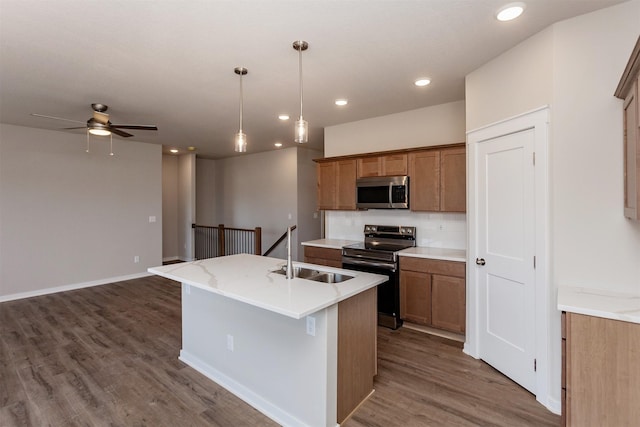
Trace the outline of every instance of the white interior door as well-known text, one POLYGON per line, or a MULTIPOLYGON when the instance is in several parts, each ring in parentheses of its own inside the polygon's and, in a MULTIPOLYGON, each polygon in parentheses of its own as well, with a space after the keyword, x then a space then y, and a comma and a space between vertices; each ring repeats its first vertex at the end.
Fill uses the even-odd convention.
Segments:
POLYGON ((533 155, 535 129, 526 129, 520 131, 487 139, 477 144, 476 182, 477 186, 477 246, 478 290, 479 352, 482 359, 530 391, 536 394, 535 353, 535 277, 534 266, 535 244, 535 189, 533 155))

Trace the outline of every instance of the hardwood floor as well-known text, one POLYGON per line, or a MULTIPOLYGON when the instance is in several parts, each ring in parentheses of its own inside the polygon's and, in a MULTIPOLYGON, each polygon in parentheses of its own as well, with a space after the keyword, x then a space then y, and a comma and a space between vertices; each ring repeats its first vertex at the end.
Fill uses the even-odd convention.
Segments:
MULTIPOLYGON (((274 422, 177 359, 181 343, 180 285, 175 282, 154 276, 146 278, 20 300, 0 304, 0 426, 276 426, 274 422)), ((344 427, 377 426, 529 426, 559 425, 559 417, 550 413, 535 401, 534 397, 482 362, 461 353, 461 344, 405 329, 395 331, 379 328, 379 374, 376 378, 374 395, 345 423, 344 427)))

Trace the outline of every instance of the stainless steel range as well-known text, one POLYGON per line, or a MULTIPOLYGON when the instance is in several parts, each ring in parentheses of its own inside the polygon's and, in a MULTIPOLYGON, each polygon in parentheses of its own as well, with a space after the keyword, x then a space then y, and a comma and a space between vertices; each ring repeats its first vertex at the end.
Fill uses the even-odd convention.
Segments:
POLYGON ((396 329, 402 325, 400 317, 399 274, 397 254, 402 249, 416 246, 416 228, 406 226, 364 225, 364 242, 342 247, 342 268, 373 273, 387 275, 389 280, 378 286, 378 325, 396 329))

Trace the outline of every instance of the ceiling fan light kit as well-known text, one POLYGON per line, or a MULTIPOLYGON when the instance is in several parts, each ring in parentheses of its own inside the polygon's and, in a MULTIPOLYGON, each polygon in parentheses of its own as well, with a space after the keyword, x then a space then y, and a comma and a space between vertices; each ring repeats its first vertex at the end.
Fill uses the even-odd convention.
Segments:
POLYGON ((309 45, 306 41, 298 40, 293 42, 293 47, 299 54, 299 73, 300 95, 300 115, 295 124, 295 134, 294 141, 298 143, 308 143, 308 122, 303 119, 303 88, 302 65, 302 52, 308 49, 309 45))

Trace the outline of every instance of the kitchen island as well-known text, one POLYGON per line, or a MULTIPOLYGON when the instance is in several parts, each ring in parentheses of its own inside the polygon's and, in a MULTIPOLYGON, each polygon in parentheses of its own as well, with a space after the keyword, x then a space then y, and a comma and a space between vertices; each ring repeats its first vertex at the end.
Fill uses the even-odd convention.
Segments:
POLYGON ((282 270, 284 260, 246 254, 228 256, 151 268, 150 272, 182 283, 182 347, 179 358, 280 424, 288 426, 336 426, 343 422, 373 391, 373 377, 376 372, 376 286, 386 280, 385 276, 294 262, 295 267, 315 268, 332 273, 354 276, 348 280, 338 283, 326 283, 298 278, 288 279, 275 271, 282 270))

